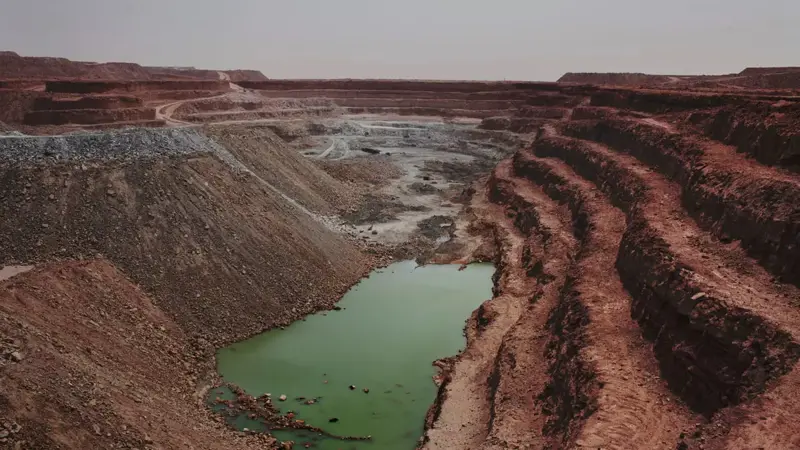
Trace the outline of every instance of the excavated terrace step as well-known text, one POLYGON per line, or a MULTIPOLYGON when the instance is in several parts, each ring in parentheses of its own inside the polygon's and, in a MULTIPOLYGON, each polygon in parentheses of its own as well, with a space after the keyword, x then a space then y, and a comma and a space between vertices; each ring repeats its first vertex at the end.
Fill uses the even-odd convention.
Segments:
POLYGON ((513 187, 493 177, 485 192, 476 195, 472 205, 477 215, 493 229, 500 257, 496 263, 494 298, 482 305, 469 321, 466 330, 468 346, 454 363, 447 382, 440 391, 440 404, 429 419, 423 449, 482 448, 491 430, 501 428, 508 433, 499 439, 543 447, 541 434, 544 418, 530 408, 534 397, 544 389, 546 366, 540 362, 548 336, 528 336, 528 345, 520 355, 519 368, 520 374, 524 373, 529 392, 507 391, 512 385, 496 376, 498 368, 504 364, 503 358, 518 347, 504 343, 516 328, 515 324, 522 323, 530 330, 544 330, 545 322, 552 305, 543 300, 532 305, 530 301, 536 290, 535 279, 527 277, 527 263, 531 263, 529 234, 548 242, 557 238, 548 230, 557 226, 553 215, 536 210, 515 193, 513 187), (493 404, 506 404, 506 391, 511 401, 517 401, 519 396, 526 398, 518 409, 493 404), (516 204, 519 208, 512 208, 509 204, 516 204))
MULTIPOLYGON (((573 229, 581 244, 577 259, 571 268, 567 287, 562 294, 561 304, 569 322, 580 321, 584 327, 581 346, 563 346, 555 351, 562 353, 560 370, 552 375, 563 392, 571 393, 569 382, 591 384, 589 380, 574 376, 574 350, 578 352, 596 376, 598 391, 595 395, 593 410, 581 429, 571 431, 574 436, 565 436, 564 446, 573 442, 580 448, 612 448, 629 449, 652 448, 672 448, 681 432, 688 429, 695 416, 669 389, 659 375, 658 365, 636 322, 630 316, 631 299, 613 266, 625 228, 625 215, 611 204, 594 185, 576 174, 564 163, 553 159, 537 158, 523 150, 514 155, 514 171, 517 176, 531 180, 542 187, 548 195, 556 201, 568 204, 572 212, 573 229)), ((581 399, 562 394, 565 399, 551 424, 558 427, 558 420, 578 419, 570 416, 578 409, 581 399)))
POLYGON ((741 241, 741 246, 771 272, 783 280, 800 286, 800 177, 775 168, 765 166, 736 152, 734 148, 696 137, 688 137, 675 133, 667 127, 641 121, 616 119, 610 120, 576 122, 564 125, 563 132, 574 137, 595 141, 632 156, 681 185, 681 201, 691 216, 721 239, 741 241))
POLYGON ((530 182, 513 176, 510 159, 498 164, 489 182, 491 201, 504 206, 506 216, 513 219, 511 233, 520 234, 524 243, 521 253, 513 256, 519 269, 516 273, 516 279, 509 279, 499 285, 514 290, 526 285, 525 291, 516 293, 524 298, 524 309, 519 319, 503 338, 503 342, 496 358, 492 375, 489 380, 492 394, 491 412, 487 438, 484 447, 488 449, 519 448, 529 445, 544 448, 550 439, 542 434, 548 418, 537 405, 538 397, 553 383, 549 373, 551 364, 544 356, 547 348, 553 340, 548 323, 558 306, 560 294, 566 281, 568 269, 577 249, 577 243, 570 230, 569 213, 530 182))
POLYGON ((438 100, 445 99, 470 100, 512 100, 519 101, 521 94, 516 91, 505 92, 501 91, 473 92, 427 91, 414 90, 360 89, 356 90, 344 89, 301 89, 299 90, 258 90, 259 95, 270 98, 288 98, 292 99, 303 98, 375 98, 404 99, 408 98, 417 99, 434 99, 438 100))
POLYGON ((477 118, 481 119, 506 114, 510 114, 514 111, 510 109, 506 110, 490 109, 491 110, 468 109, 446 108, 410 107, 348 107, 344 110, 349 114, 362 114, 367 113, 372 114, 395 115, 419 115, 423 116, 427 115, 447 117, 464 117, 477 118))
POLYGON ((700 229, 681 207, 678 186, 650 170, 634 158, 615 152, 596 143, 552 135, 552 130, 547 130, 534 147, 537 156, 561 158, 580 175, 593 182, 627 213, 627 226, 621 242, 616 264, 624 285, 633 297, 633 314, 644 330, 647 337, 655 342, 655 353, 661 364, 662 371, 674 391, 696 410, 708 414, 728 405, 738 403, 764 390, 768 381, 788 372, 800 356, 800 348, 797 343, 800 310, 796 306, 797 289, 788 285, 776 286, 766 272, 734 248, 722 244, 710 234, 700 229))

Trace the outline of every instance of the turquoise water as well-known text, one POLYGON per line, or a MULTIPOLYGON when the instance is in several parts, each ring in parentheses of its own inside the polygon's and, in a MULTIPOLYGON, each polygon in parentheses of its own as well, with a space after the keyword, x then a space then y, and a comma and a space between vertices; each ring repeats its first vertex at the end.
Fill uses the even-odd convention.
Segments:
POLYGON ((274 330, 222 349, 217 353, 218 369, 225 381, 236 384, 255 397, 269 392, 282 413, 293 411, 296 417, 336 435, 359 436, 372 435, 372 441, 343 441, 295 431, 277 431, 272 434, 283 440, 294 440, 300 449, 305 442, 321 449, 413 449, 422 433, 425 414, 435 399, 437 389, 431 378, 436 374, 432 361, 455 354, 464 347, 463 326, 470 313, 491 296, 493 265, 476 263, 459 272, 457 265, 431 265, 417 267, 413 261, 405 261, 377 270, 350 290, 337 305, 343 310, 317 313, 282 330, 274 330), (317 400, 309 406, 298 397, 317 400), (282 394, 289 398, 284 403, 277 400, 282 394))

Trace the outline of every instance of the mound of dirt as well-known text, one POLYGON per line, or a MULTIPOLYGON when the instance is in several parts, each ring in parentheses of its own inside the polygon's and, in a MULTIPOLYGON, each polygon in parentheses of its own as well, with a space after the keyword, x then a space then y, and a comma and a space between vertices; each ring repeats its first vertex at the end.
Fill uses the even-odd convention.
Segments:
POLYGON ((497 162, 487 159, 478 159, 472 162, 466 163, 455 161, 426 161, 424 167, 423 172, 441 175, 444 179, 453 181, 469 183, 485 175, 497 162))
MULTIPOLYGON (((6 161, 0 168, 1 189, 0 194, 0 261, 39 261, 104 254, 155 298, 159 306, 189 333, 217 345, 248 337, 266 328, 291 322, 310 312, 330 306, 374 264, 347 240, 330 230, 321 219, 266 179, 280 174, 289 180, 278 185, 291 193, 313 192, 309 185, 336 198, 340 183, 322 184, 333 179, 309 162, 291 160, 271 173, 272 167, 246 168, 232 153, 260 161, 255 149, 232 145, 230 151, 198 135, 174 143, 169 139, 176 131, 147 130, 110 134, 127 137, 127 144, 91 135, 34 139, 41 146, 51 142, 59 149, 74 147, 58 160, 54 148, 47 157, 40 154, 37 146, 19 150, 21 158, 13 165, 6 161), (82 155, 79 149, 89 142, 93 157, 82 155), (154 136, 165 137, 158 143, 149 140, 154 136)), ((334 210, 321 194, 310 195, 302 201, 321 210, 334 210)), ((219 129, 217 136, 228 136, 228 140, 247 142, 248 132, 240 138, 219 129)), ((272 150, 273 159, 287 159, 278 151, 272 150)), ((13 139, 17 145, 28 140, 13 139)))
POLYGON ((409 185, 409 189, 413 192, 420 194, 427 195, 431 194, 436 193, 439 189, 432 185, 428 183, 419 182, 415 182, 409 185))
POLYGON ((275 134, 270 125, 260 124, 243 125, 209 126, 205 132, 216 141, 226 147, 240 161, 262 179, 275 186, 311 210, 324 214, 330 214, 337 210, 350 208, 359 200, 358 192, 351 185, 341 182, 322 171, 311 161, 305 158, 275 134))
POLYGON ((357 159, 333 160, 320 160, 315 163, 332 176, 337 179, 344 182, 372 185, 372 186, 386 183, 391 179, 400 177, 403 171, 390 161, 380 160, 376 160, 372 158, 359 158, 357 159))
POLYGON ((199 378, 196 348, 192 347, 185 332, 160 310, 142 290, 133 284, 109 262, 102 260, 53 263, 0 283, 0 344, 15 349, 8 359, 0 357, 0 382, 4 388, 0 396, 0 447, 47 449, 72 448, 195 448, 221 449, 233 447, 247 449, 263 448, 269 442, 265 436, 245 438, 211 419, 196 391, 199 378))
POLYGON ((343 219, 350 223, 357 225, 374 224, 396 220, 398 214, 408 211, 426 211, 427 207, 416 205, 407 205, 383 195, 368 195, 358 207, 351 210, 342 215, 343 219))
POLYGON ((131 108, 101 109, 76 109, 42 110, 32 111, 26 114, 24 120, 24 124, 36 126, 45 125, 84 124, 88 125, 105 123, 139 121, 147 121, 156 119, 156 112, 155 108, 137 107, 131 108))

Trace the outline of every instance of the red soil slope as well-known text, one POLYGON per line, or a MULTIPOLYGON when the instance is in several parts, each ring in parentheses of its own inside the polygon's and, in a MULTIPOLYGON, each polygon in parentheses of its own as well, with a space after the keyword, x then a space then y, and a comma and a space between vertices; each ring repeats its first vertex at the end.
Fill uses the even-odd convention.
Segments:
POLYGON ((41 449, 140 448, 157 446, 161 448, 264 448, 253 438, 242 438, 213 421, 195 397, 199 373, 194 371, 196 351, 190 343, 187 334, 161 311, 150 298, 106 260, 52 263, 0 283, 0 385, 0 415, 3 419, 0 447, 41 449), (13 361, 3 358, 7 348, 16 352, 13 361), (5 424, 12 424, 10 433, 5 424))

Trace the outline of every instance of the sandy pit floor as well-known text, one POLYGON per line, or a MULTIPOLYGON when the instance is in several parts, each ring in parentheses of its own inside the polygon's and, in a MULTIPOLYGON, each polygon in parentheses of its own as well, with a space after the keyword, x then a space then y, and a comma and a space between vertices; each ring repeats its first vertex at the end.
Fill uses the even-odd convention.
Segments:
POLYGON ((301 151, 308 158, 329 162, 346 161, 377 161, 397 168, 400 175, 378 185, 358 210, 344 216, 351 234, 372 242, 395 245, 407 242, 416 234, 421 234, 440 244, 449 240, 456 216, 463 210, 463 204, 459 199, 472 180, 484 171, 488 171, 502 155, 492 143, 474 139, 475 125, 470 123, 450 123, 428 119, 424 120, 361 116, 354 116, 318 123, 311 127, 316 133, 311 140, 312 146, 301 151))

